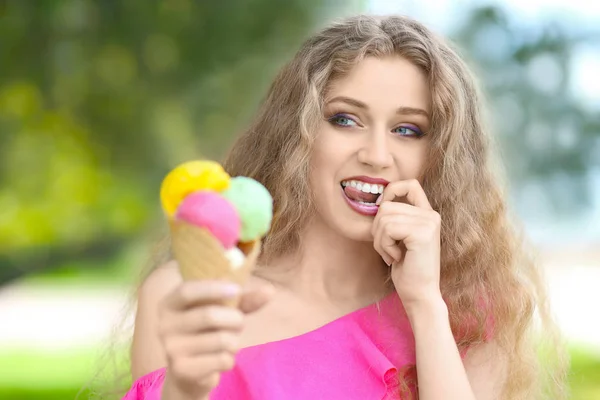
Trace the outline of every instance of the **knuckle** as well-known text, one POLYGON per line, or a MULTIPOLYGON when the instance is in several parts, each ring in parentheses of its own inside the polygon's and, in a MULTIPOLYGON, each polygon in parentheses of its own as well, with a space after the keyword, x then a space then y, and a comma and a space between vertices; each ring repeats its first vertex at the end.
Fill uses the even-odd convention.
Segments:
POLYGON ((429 241, 433 239, 437 230, 435 224, 431 223, 425 225, 421 232, 421 237, 423 241, 429 241))
POLYGON ((232 313, 231 316, 231 322, 232 328, 240 328, 243 326, 244 320, 244 315, 242 311, 238 309, 233 309, 228 311, 232 313))
POLYGON ((193 301, 195 293, 196 292, 193 286, 184 283, 180 286, 179 290, 179 294, 182 300, 186 303, 193 301))
POLYGON ((441 225, 441 221, 439 217, 435 217, 435 215, 430 221, 429 226, 431 233, 435 233, 434 234, 439 231, 441 225))
POLYGON ((383 229, 386 235, 391 236, 393 232, 393 225, 389 223, 386 223, 383 227, 383 229))
POLYGON ((218 348, 229 351, 236 351, 237 349, 237 341, 235 337, 231 334, 226 333, 224 332, 221 332, 217 334, 217 336, 218 348))
POLYGON ((220 319, 218 310, 214 307, 204 307, 200 312, 199 320, 203 326, 214 326, 218 324, 220 319))
POLYGON ((226 352, 222 352, 217 355, 216 364, 217 368, 222 371, 224 371, 232 369, 234 365, 234 359, 232 355, 226 352))

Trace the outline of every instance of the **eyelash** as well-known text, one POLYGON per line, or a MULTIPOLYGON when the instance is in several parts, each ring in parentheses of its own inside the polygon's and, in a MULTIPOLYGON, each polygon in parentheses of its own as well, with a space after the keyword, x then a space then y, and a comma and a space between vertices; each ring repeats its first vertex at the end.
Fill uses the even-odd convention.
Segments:
MULTIPOLYGON (((351 125, 340 124, 338 121, 341 119, 345 119, 351 121, 355 124, 359 125, 355 120, 346 114, 342 113, 338 113, 327 119, 328 122, 335 126, 342 128, 348 128, 353 126, 351 125)), ((402 129, 414 132, 411 134, 398 134, 398 136, 403 137, 411 137, 420 138, 425 135, 420 129, 415 126, 410 126, 402 125, 395 128, 393 130, 402 129)))

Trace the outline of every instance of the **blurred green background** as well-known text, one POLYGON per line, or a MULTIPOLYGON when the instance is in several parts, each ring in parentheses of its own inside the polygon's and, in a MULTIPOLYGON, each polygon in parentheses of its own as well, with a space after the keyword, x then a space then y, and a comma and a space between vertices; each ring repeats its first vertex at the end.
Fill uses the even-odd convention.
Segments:
POLYGON ((164 174, 180 162, 201 157, 220 159, 235 136, 248 122, 276 71, 310 32, 335 18, 361 11, 410 14, 454 39, 479 76, 490 105, 490 120, 507 167, 511 206, 524 221, 529 234, 542 251, 559 320, 571 344, 573 359, 571 379, 574 399, 600 399, 600 326, 582 308, 599 298, 593 289, 600 281, 600 8, 573 1, 531 2, 527 8, 516 1, 432 1, 428 2, 365 0, 232 0, 210 1, 176 0, 0 0, 0 399, 71 399, 93 374, 112 328, 127 315, 128 296, 164 227, 158 201, 158 188, 164 174))

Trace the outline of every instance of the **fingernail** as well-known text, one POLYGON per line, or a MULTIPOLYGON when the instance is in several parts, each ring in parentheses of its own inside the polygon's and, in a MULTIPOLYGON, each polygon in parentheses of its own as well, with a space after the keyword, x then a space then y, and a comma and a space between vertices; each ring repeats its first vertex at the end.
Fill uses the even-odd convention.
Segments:
POLYGON ((380 194, 377 199, 375 204, 378 205, 380 205, 382 198, 382 194, 380 194))
POLYGON ((241 288, 239 285, 233 284, 227 284, 224 288, 224 293, 225 295, 230 297, 234 297, 240 294, 241 292, 241 288))

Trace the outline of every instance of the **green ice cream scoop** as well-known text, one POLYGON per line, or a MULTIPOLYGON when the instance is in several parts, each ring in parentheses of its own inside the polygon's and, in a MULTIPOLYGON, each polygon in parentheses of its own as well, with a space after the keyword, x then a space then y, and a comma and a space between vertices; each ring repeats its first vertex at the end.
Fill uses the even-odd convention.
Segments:
POLYGON ((240 242, 250 242, 261 238, 267 233, 270 228, 273 212, 273 200, 269 192, 262 184, 251 178, 240 176, 231 178, 229 188, 221 193, 222 196, 233 204, 239 215, 241 220, 241 229, 240 242))

